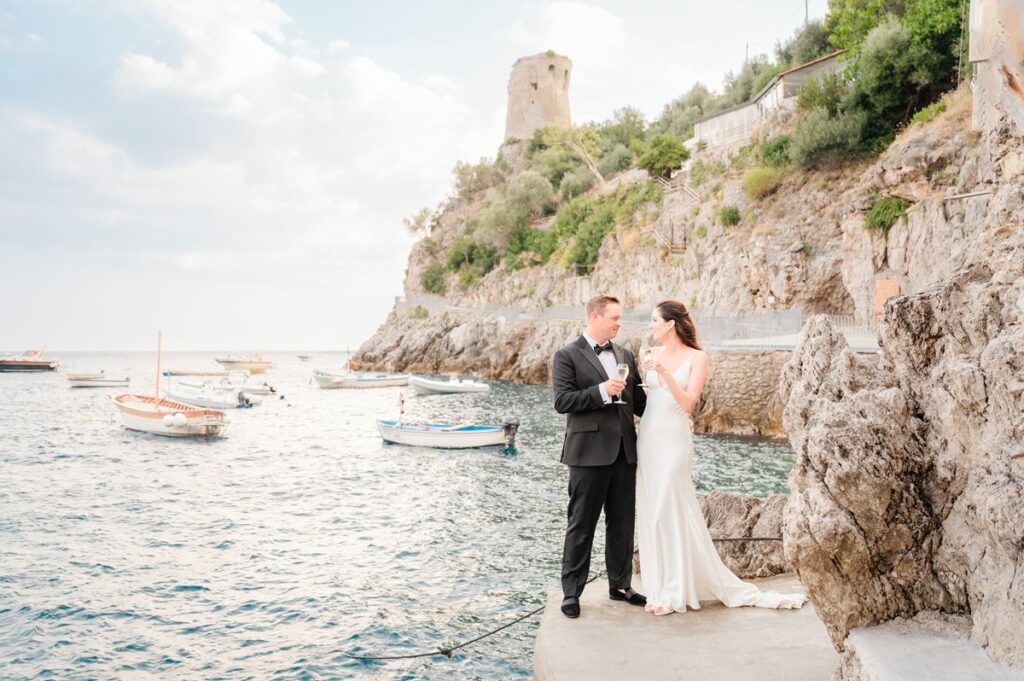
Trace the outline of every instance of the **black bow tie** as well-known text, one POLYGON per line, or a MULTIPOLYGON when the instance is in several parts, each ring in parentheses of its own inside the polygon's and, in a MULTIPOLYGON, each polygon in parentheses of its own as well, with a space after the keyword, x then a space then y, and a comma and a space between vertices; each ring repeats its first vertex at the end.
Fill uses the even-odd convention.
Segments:
POLYGON ((612 342, 610 341, 603 345, 595 344, 593 347, 594 351, 599 355, 603 352, 612 350, 612 342))

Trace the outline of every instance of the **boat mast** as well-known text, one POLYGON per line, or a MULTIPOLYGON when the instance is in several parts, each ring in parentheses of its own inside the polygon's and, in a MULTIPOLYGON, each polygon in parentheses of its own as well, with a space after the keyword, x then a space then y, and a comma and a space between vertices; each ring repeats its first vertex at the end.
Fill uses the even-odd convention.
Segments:
POLYGON ((160 401, 159 394, 160 372, 161 341, 161 333, 158 329, 157 355, 155 388, 154 391, 155 406, 159 409, 160 401))

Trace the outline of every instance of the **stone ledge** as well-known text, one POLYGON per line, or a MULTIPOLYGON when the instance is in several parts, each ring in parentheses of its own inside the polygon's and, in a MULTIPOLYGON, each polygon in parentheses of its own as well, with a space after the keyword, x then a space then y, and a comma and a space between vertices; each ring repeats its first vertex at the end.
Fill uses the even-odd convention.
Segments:
POLYGON ((965 617, 946 616, 932 612, 924 612, 912 619, 901 618, 876 626, 854 628, 844 642, 845 652, 835 673, 834 681, 1024 681, 1024 670, 1015 670, 993 661, 981 647, 969 639, 970 621, 965 617))
MULTIPOLYGON (((575 621, 560 614, 561 592, 550 593, 538 634, 534 659, 534 678, 543 681, 598 679, 602 681, 663 681, 681 679, 707 681, 738 681, 756 678, 760 681, 822 681, 829 678, 838 660, 827 633, 810 603, 796 611, 779 611, 756 608, 726 608, 718 603, 705 603, 700 610, 658 618, 637 607, 608 600, 606 581, 600 579, 588 586, 581 600, 582 615, 575 621)), ((802 591, 796 576, 791 573, 756 581, 762 588, 788 592, 802 591)), ((634 576, 633 586, 642 593, 641 576, 634 576)))

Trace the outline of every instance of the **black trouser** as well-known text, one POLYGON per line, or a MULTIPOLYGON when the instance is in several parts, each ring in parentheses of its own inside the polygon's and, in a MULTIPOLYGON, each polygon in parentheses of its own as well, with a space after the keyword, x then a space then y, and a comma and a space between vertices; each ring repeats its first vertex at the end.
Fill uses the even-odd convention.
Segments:
POLYGON ((636 464, 627 463, 622 443, 617 460, 611 465, 590 467, 570 466, 569 487, 568 523, 563 553, 562 580, 563 595, 579 597, 583 592, 589 573, 592 546, 598 520, 603 506, 606 520, 606 541, 605 556, 610 588, 628 588, 631 583, 634 539, 636 464))

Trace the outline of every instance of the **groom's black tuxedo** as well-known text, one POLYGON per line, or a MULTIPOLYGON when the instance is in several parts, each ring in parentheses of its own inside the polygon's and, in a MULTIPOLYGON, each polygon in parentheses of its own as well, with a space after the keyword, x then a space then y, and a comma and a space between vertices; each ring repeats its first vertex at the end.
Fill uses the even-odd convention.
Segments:
POLYGON ((627 363, 631 368, 621 397, 628 405, 605 404, 599 388, 609 377, 593 347, 582 335, 578 340, 557 351, 553 359, 552 377, 555 410, 567 416, 566 431, 561 460, 570 467, 568 521, 563 554, 562 587, 565 596, 579 597, 588 578, 591 552, 596 526, 603 507, 606 518, 606 563, 611 588, 628 588, 631 581, 635 510, 636 436, 633 415, 642 415, 646 405, 646 395, 640 386, 638 370, 632 352, 613 344, 612 349, 617 363, 627 363))
POLYGON ((553 360, 552 379, 556 412, 566 414, 566 432, 561 461, 570 466, 597 466, 614 464, 622 444, 627 462, 636 464, 636 434, 633 415, 642 415, 646 404, 646 395, 639 385, 639 373, 632 352, 612 343, 612 350, 617 364, 625 362, 630 368, 626 387, 621 396, 630 406, 604 405, 599 386, 609 378, 596 353, 582 335, 578 340, 557 351, 553 360))

